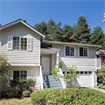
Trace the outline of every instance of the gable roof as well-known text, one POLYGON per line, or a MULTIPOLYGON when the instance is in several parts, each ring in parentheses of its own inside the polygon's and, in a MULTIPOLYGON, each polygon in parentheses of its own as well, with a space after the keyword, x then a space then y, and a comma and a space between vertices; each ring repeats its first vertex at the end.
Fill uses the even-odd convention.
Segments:
POLYGON ((44 38, 45 36, 36 30, 31 26, 23 21, 22 19, 19 19, 17 20, 7 24, 0 27, 0 30, 7 28, 18 23, 22 23, 23 24, 27 27, 32 30, 39 35, 44 38))
POLYGON ((100 45, 96 45, 88 44, 76 43, 65 42, 53 41, 49 41, 43 40, 42 43, 47 44, 57 44, 70 45, 74 45, 85 46, 96 47, 100 47, 100 45))

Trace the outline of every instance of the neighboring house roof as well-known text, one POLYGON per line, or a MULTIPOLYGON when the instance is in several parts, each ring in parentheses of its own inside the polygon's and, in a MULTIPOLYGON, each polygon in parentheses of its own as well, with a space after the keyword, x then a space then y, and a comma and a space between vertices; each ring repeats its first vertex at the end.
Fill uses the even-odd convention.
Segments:
POLYGON ((53 41, 46 41, 44 39, 42 43, 49 44, 62 44, 67 45, 65 44, 70 45, 74 45, 87 46, 96 47, 100 47, 100 45, 95 45, 87 44, 75 43, 65 42, 53 41))
POLYGON ((13 25, 18 24, 16 23, 21 23, 28 27, 28 28, 32 30, 42 37, 44 38, 45 36, 36 30, 31 26, 23 21, 22 19, 19 19, 17 20, 7 24, 0 27, 0 30, 4 29, 13 25))

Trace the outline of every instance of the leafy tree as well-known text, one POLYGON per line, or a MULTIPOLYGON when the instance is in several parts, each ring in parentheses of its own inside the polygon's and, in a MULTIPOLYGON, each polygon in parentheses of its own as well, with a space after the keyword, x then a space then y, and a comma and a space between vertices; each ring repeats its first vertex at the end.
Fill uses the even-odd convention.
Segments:
POLYGON ((97 49, 98 50, 102 48, 105 47, 105 33, 104 35, 103 31, 100 26, 96 26, 95 28, 94 26, 94 29, 92 33, 91 32, 90 43, 91 44, 101 45, 102 46, 97 49))
POLYGON ((71 67, 67 67, 67 68, 69 72, 65 72, 65 74, 63 75, 59 74, 59 69, 62 68, 62 64, 60 60, 59 59, 58 65, 57 63, 58 68, 53 69, 51 73, 52 73, 52 75, 54 78, 55 79, 58 81, 60 77, 61 78, 65 81, 66 85, 67 88, 71 87, 75 87, 77 82, 77 78, 79 78, 79 76, 77 76, 77 71, 78 71, 76 66, 72 65, 71 67))
POLYGON ((87 21, 86 23, 86 19, 84 15, 80 15, 78 21, 77 26, 77 30, 76 37, 79 43, 88 43, 90 40, 90 28, 87 27, 89 27, 87 21))
POLYGON ((2 97, 6 86, 6 85, 9 86, 8 83, 8 74, 7 76, 8 73, 7 66, 9 66, 9 65, 8 61, 7 63, 8 59, 6 55, 7 54, 2 54, 4 53, 0 54, 0 73, 1 87, 1 91, 0 89, 1 93, 1 95, 2 97))
POLYGON ((105 12, 103 16, 104 20, 103 18, 102 22, 105 23, 105 12))

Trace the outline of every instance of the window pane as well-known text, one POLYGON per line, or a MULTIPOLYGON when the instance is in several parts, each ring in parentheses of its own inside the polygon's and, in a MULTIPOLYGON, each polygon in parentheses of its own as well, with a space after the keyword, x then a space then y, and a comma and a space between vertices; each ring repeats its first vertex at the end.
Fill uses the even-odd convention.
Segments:
POLYGON ((74 47, 70 47, 70 56, 74 56, 74 47))
POLYGON ((19 71, 14 71, 13 74, 13 79, 19 79, 19 71))
POLYGON ((19 49, 19 37, 13 37, 13 49, 19 49))
POLYGON ((27 77, 27 71, 21 71, 21 77, 22 79, 26 79, 27 77))
POLYGON ((80 47, 80 56, 83 56, 83 48, 80 47))
POLYGON ((27 38, 21 38, 21 50, 27 50, 27 38))
POLYGON ((84 56, 87 56, 87 48, 84 48, 84 56))
POLYGON ((66 56, 69 56, 69 48, 70 47, 66 46, 66 56))

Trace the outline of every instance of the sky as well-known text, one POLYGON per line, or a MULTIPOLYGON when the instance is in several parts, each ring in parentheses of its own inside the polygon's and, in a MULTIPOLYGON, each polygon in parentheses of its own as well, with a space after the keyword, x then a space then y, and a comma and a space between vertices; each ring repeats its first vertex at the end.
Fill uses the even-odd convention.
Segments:
POLYGON ((85 16, 90 28, 92 33, 94 27, 97 26, 101 26, 101 27, 105 33, 105 23, 102 23, 103 15, 105 12, 105 0, 0 0, 0 24, 4 25, 6 24, 14 21, 21 18, 21 19, 26 20, 26 22, 32 26, 43 21, 48 22, 50 18, 51 19, 52 19, 57 23, 61 22, 61 27, 62 29, 65 24, 70 24, 68 25, 72 26, 79 21, 78 20, 78 19, 80 15, 84 15, 85 16))

